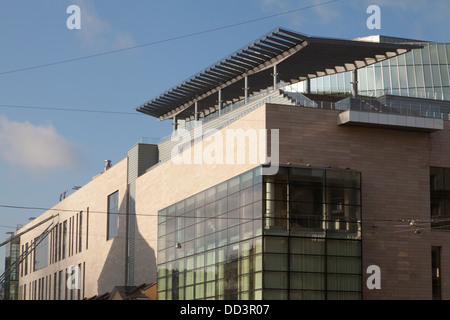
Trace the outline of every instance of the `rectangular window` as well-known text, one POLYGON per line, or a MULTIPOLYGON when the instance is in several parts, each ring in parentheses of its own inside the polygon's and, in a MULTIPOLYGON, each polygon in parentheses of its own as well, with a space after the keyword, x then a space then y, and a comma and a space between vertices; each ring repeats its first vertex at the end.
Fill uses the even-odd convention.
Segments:
POLYGON ((57 261, 59 261, 61 260, 62 246, 62 223, 60 223, 58 229, 59 229, 58 234, 57 246, 58 256, 57 261))
POLYGON ((108 196, 108 202, 107 223, 107 240, 114 238, 118 235, 118 216, 119 218, 118 211, 119 207, 118 206, 118 195, 119 197, 118 191, 108 196))
POLYGON ((61 269, 59 272, 59 280, 58 293, 57 300, 62 300, 63 296, 62 294, 63 292, 65 281, 64 282, 63 272, 61 269))
POLYGON ((73 240, 74 228, 74 217, 71 217, 70 220, 70 255, 73 255, 73 246, 74 238, 73 240))
POLYGON ((63 224, 63 235, 62 252, 62 259, 64 259, 66 258, 67 244, 67 236, 68 238, 67 229, 67 221, 64 221, 63 224))
POLYGON ((75 253, 78 253, 78 242, 79 226, 79 214, 77 213, 76 217, 76 221, 75 228, 76 226, 75 237, 75 253))
POLYGON ((53 299, 56 300, 57 300, 58 296, 57 294, 58 292, 57 287, 58 289, 57 283, 58 285, 57 280, 57 274, 55 271, 54 275, 53 280, 54 278, 53 283, 53 299))
POLYGON ((24 267, 25 275, 29 274, 28 273, 28 243, 26 243, 25 246, 25 251, 26 253, 25 258, 25 262, 24 267))
POLYGON ((86 238, 85 236, 86 240, 86 251, 88 248, 88 243, 89 227, 89 207, 87 208, 86 219, 86 238))
POLYGON ((79 227, 78 229, 79 233, 78 246, 78 251, 81 252, 82 250, 82 223, 83 211, 81 211, 79 215, 79 227))
POLYGON ((430 167, 430 200, 431 208, 430 206, 432 224, 431 225, 432 228, 445 229, 447 230, 450 229, 450 223, 449 219, 450 215, 450 197, 449 193, 450 189, 450 168, 446 168, 430 167))
POLYGON ((34 258, 34 270, 36 271, 48 266, 48 237, 46 233, 43 238, 41 237, 36 238, 35 241, 36 244, 34 258))
POLYGON ((440 300, 442 299, 441 292, 441 248, 439 247, 432 247, 432 299, 435 300, 440 300))
MULTIPOLYGON (((20 263, 21 269, 21 277, 23 277, 23 268, 24 266, 22 262, 20 263)), ((24 253, 24 245, 22 245, 22 247, 21 251, 22 249, 21 254, 23 257, 24 253)))

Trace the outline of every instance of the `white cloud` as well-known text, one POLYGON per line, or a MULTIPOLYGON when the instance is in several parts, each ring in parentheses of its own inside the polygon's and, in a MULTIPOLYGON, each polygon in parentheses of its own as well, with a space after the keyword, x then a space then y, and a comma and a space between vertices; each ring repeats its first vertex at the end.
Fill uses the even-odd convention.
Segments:
POLYGON ((51 123, 44 125, 34 125, 28 122, 21 122, 11 121, 4 116, 0 114, 0 156, 10 164, 20 166, 35 172, 40 172, 44 169, 45 170, 64 168, 66 169, 75 168, 81 163, 81 156, 77 153, 73 144, 58 133, 51 123))
POLYGON ((330 7, 331 3, 324 4, 324 0, 314 0, 308 3, 303 1, 293 0, 261 0, 260 3, 261 10, 264 12, 277 13, 285 12, 302 8, 308 8, 285 16, 291 27, 297 28, 304 25, 319 24, 326 24, 330 23, 341 16, 339 12, 335 10, 335 7, 330 7))

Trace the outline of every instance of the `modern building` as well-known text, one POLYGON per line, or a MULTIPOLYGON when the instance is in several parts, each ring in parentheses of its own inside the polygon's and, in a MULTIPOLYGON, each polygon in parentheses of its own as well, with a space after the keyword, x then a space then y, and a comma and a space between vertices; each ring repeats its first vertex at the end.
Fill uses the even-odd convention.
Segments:
POLYGON ((26 256, 19 264, 19 299, 82 299, 141 288, 156 283, 157 300, 217 299, 316 299, 450 299, 450 284, 446 274, 450 261, 447 189, 450 164, 448 115, 450 111, 449 78, 450 44, 382 37, 349 40, 312 37, 284 29, 276 29, 137 108, 139 112, 173 123, 174 133, 155 142, 145 139, 129 150, 126 158, 110 167, 19 231, 21 254, 26 256))
POLYGON ((17 300, 18 298, 19 277, 18 270, 15 266, 19 257, 19 251, 20 239, 12 237, 4 243, 6 252, 5 257, 5 270, 4 274, 0 278, 0 285, 3 289, 3 293, 1 296, 1 300, 17 300))

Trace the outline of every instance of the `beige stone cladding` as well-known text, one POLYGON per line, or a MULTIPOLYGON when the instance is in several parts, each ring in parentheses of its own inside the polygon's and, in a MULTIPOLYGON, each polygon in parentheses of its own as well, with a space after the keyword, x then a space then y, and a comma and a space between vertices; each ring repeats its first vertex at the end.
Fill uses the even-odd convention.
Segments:
MULTIPOLYGON (((231 144, 230 140, 226 141, 226 132, 248 136, 265 128, 265 107, 260 107, 206 138, 201 145, 204 157, 203 161, 194 162, 195 147, 191 148, 191 163, 187 160, 180 163, 170 160, 164 162, 153 168, 137 179, 136 188, 136 208, 138 235, 136 243, 135 283, 150 283, 156 280, 157 236, 157 215, 159 210, 242 173, 259 165, 250 158, 248 139, 245 145, 245 150, 238 159, 238 148, 244 148, 236 139, 232 153, 235 157, 234 162, 227 164, 225 160, 220 165, 220 160, 208 159, 208 155, 213 155, 212 146, 223 145, 223 160, 226 156, 226 146, 231 144)), ((188 149, 180 155, 185 156, 188 149)), ((258 145, 258 151, 262 145, 258 145)), ((258 139, 258 143, 263 140, 258 139)))
MULTIPOLYGON (((136 217, 134 285, 156 283, 157 240, 158 234, 157 215, 159 210, 255 167, 260 164, 250 161, 253 146, 242 140, 234 144, 232 152, 236 156, 244 148, 240 161, 236 158, 230 163, 226 162, 227 129, 244 136, 252 131, 279 129, 279 163, 326 168, 352 169, 362 173, 362 290, 364 299, 430 299, 432 295, 431 246, 442 246, 442 299, 450 299, 450 285, 446 271, 450 262, 450 233, 424 227, 419 235, 407 228, 408 220, 415 219, 430 220, 430 166, 450 167, 450 151, 447 146, 450 136, 449 124, 445 121, 444 130, 433 133, 378 128, 338 126, 337 121, 339 111, 271 104, 256 109, 205 138, 202 143, 186 149, 180 154, 184 158, 172 159, 156 165, 136 179, 136 217), (381 290, 366 288, 366 268, 375 264, 381 268, 381 290), (200 158, 195 158, 195 150, 201 154, 200 158), (223 150, 214 149, 222 144, 223 150)), ((34 286, 43 283, 49 298, 53 298, 54 275, 72 265, 83 265, 83 297, 89 297, 111 291, 114 285, 125 285, 127 186, 127 160, 126 158, 26 226, 23 231, 53 214, 59 214, 52 222, 60 224, 67 220, 76 234, 77 218, 82 211, 81 251, 75 248, 63 258, 38 271, 33 271, 29 262, 27 275, 21 270, 20 285, 21 297, 36 298, 34 286), (118 236, 107 241, 107 197, 118 190, 120 215, 118 236)), ((21 237, 21 245, 29 244, 47 227, 48 222, 21 237)), ((76 240, 71 240, 69 247, 77 244, 76 240)))
POLYGON ((101 173, 80 189, 58 203, 52 208, 24 227, 20 232, 29 228, 54 214, 55 218, 24 234, 21 238, 21 253, 24 247, 30 244, 52 223, 51 228, 58 227, 58 232, 53 228, 48 238, 48 266, 33 272, 34 252, 28 256, 27 268, 25 272, 25 261, 19 266, 20 282, 20 298, 29 300, 44 299, 78 299, 89 298, 112 290, 115 285, 124 285, 125 279, 127 188, 127 159, 124 159, 105 172, 101 173), (119 196, 118 205, 119 210, 118 221, 118 234, 113 239, 107 240, 107 222, 108 196, 118 191, 119 196), (68 290, 67 280, 75 279, 76 273, 66 273, 70 266, 79 266, 79 290, 68 290), (67 229, 66 245, 64 250, 62 237, 64 225, 67 229), (64 283, 60 289, 60 272, 64 283))
MULTIPOLYGON (((377 128, 337 126, 337 117, 340 111, 268 104, 255 110, 226 128, 279 129, 280 164, 308 165, 324 168, 352 169, 362 172, 362 266, 363 272, 362 287, 364 299, 431 299, 431 246, 442 246, 442 267, 449 265, 450 250, 446 244, 450 239, 450 233, 423 228, 418 235, 408 228, 408 221, 412 219, 430 220, 430 202, 429 183, 430 165, 450 167, 450 153, 446 145, 450 132, 446 121, 444 131, 433 133, 377 128), (366 280, 369 276, 366 271, 372 264, 381 268, 381 289, 367 289, 366 280)), ((137 223, 140 237, 136 255, 136 280, 147 282, 156 280, 157 232, 157 211, 249 169, 253 165, 212 165, 176 164, 171 160, 156 166, 137 180, 137 223)), ((450 298, 450 284, 443 275, 442 282, 442 298, 450 298)))
MULTIPOLYGON (((442 269, 447 271, 450 261, 450 232, 431 230, 429 226, 422 229, 420 234, 416 234, 408 226, 408 220, 417 219, 430 222, 430 166, 450 167, 450 151, 448 144, 450 137, 449 123, 445 122, 444 131, 433 133, 362 127, 344 127, 336 125, 339 111, 276 105, 267 105, 267 128, 280 128, 280 163, 288 163, 345 169, 349 168, 362 172, 362 219, 363 299, 431 299, 432 295, 431 246, 442 246, 442 269), (378 265, 381 271, 381 289, 368 289, 366 285, 367 269, 371 265, 378 265)), ((450 284, 446 272, 442 270, 442 299, 450 299, 450 284)))

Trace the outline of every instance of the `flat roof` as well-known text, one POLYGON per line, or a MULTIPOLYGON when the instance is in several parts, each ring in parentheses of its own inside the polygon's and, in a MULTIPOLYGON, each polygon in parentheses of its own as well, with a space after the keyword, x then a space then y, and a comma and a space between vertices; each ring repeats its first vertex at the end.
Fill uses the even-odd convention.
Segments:
POLYGON ((164 120, 175 117, 193 120, 194 116, 193 106, 197 102, 198 112, 211 112, 217 104, 217 92, 222 89, 222 100, 224 105, 240 100, 244 97, 244 79, 248 77, 249 94, 254 93, 273 86, 273 66, 277 65, 278 79, 288 84, 322 76, 358 69, 405 53, 421 46, 408 44, 380 43, 318 37, 312 37, 296 32, 281 28, 277 28, 252 43, 237 51, 138 107, 136 111, 164 120))

